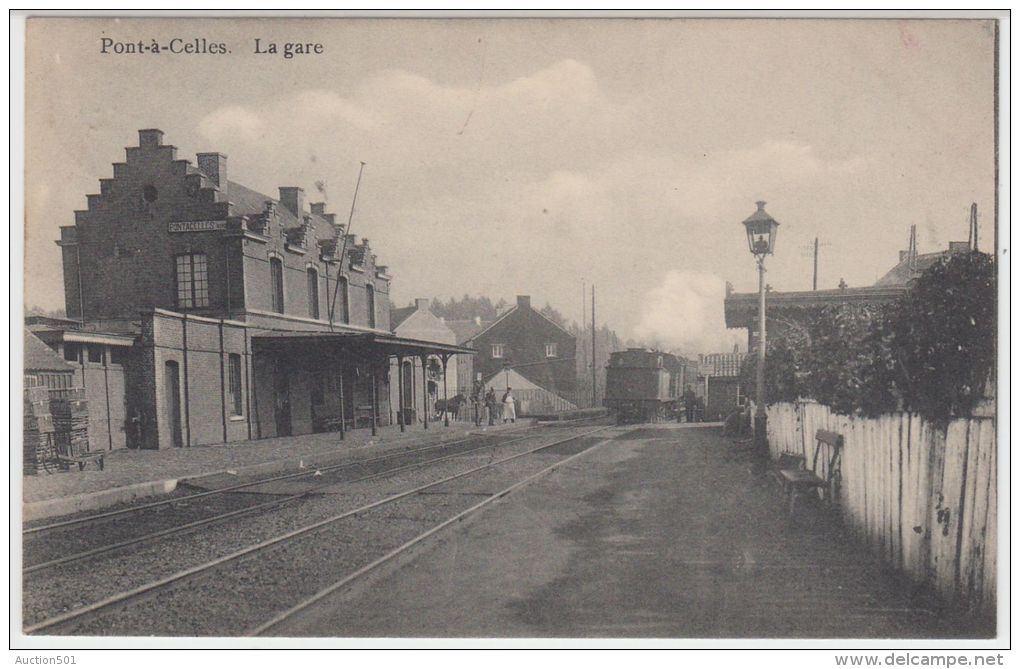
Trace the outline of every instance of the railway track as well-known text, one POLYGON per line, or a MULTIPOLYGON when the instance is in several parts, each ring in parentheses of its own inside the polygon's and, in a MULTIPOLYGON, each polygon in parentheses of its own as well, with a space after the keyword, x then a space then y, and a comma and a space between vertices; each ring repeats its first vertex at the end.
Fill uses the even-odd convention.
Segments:
POLYGON ((44 619, 24 627, 25 633, 118 634, 236 634, 243 629, 258 634, 273 633, 283 622, 418 545, 445 528, 602 442, 594 436, 612 426, 600 426, 447 476, 400 491, 244 547, 230 553, 83 606, 44 619), (464 483, 482 487, 482 491, 456 489, 464 483))
MULTIPOLYGON (((125 508, 102 512, 24 528, 22 532, 23 537, 84 525, 160 508, 184 503, 237 491, 263 484, 313 475, 316 469, 323 472, 368 465, 377 462, 408 455, 409 451, 404 450, 371 458, 327 466, 313 467, 308 470, 256 479, 220 488, 130 506, 125 508)), ((420 448, 414 448, 410 453, 420 453, 443 448, 480 438, 500 437, 504 433, 489 435, 477 435, 444 442, 420 448)))
MULTIPOLYGON (((44 550, 32 550, 30 545, 24 553, 47 554, 59 556, 35 561, 25 565, 22 570, 23 575, 28 575, 101 555, 135 545, 143 544, 194 531, 204 527, 242 516, 272 510, 308 497, 339 483, 359 483, 405 471, 458 458, 490 448, 506 446, 533 438, 537 435, 531 434, 499 440, 500 435, 483 435, 479 438, 467 438, 406 452, 394 453, 352 463, 346 463, 300 472, 275 476, 165 501, 143 504, 135 508, 100 514, 92 517, 107 520, 120 517, 134 510, 149 510, 219 494, 234 493, 240 490, 266 484, 315 476, 325 476, 326 480, 306 490, 293 494, 277 496, 269 501, 247 504, 235 509, 108 543, 103 543, 101 534, 96 546, 70 553, 60 542, 53 542, 44 550), (434 458, 415 460, 409 463, 383 469, 348 480, 339 481, 325 475, 369 466, 419 455, 426 451, 447 450, 456 445, 484 439, 483 443, 434 458)), ((67 523, 55 523, 51 527, 67 531, 67 523)), ((118 536, 123 534, 124 528, 122 524, 116 528, 118 536)), ((91 519, 85 518, 69 525, 74 526, 91 519)), ((258 494, 253 497, 264 499, 268 495, 258 494)))

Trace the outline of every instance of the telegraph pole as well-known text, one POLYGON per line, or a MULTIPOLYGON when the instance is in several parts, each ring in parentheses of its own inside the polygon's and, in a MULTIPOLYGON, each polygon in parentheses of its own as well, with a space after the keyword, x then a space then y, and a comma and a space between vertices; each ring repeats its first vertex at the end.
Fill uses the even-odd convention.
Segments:
POLYGON ((593 281, 592 288, 591 321, 592 331, 592 384, 592 408, 596 408, 597 396, 597 390, 596 385, 597 381, 596 354, 595 347, 596 343, 595 322, 595 286, 593 281))
POLYGON ((817 292, 818 264, 819 242, 818 236, 814 238, 814 252, 813 275, 813 286, 812 290, 817 292))

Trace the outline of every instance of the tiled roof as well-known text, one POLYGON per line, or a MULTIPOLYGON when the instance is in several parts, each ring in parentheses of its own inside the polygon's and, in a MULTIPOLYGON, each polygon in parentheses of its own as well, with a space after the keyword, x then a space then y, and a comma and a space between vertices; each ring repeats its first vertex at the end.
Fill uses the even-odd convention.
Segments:
POLYGON ((948 251, 937 252, 917 255, 912 269, 909 259, 900 262, 879 279, 874 285, 879 287, 892 286, 905 286, 913 279, 919 276, 941 258, 947 255, 948 251))
POLYGON ((408 307, 396 308, 391 308, 390 313, 390 323, 391 329, 395 331, 397 327, 413 314, 418 308, 413 305, 408 307))
MULTIPOLYGON (((291 212, 285 207, 280 204, 278 199, 258 192, 234 181, 228 181, 227 198, 233 206, 232 212, 236 215, 244 215, 253 216, 263 213, 267 200, 276 203, 276 212, 284 229, 298 227, 302 222, 291 212)), ((320 215, 304 211, 304 216, 310 216, 315 223, 320 239, 334 236, 333 225, 320 215)))
POLYGON ((447 319, 444 323, 455 333, 457 344, 462 344, 467 341, 486 328, 491 325, 492 321, 482 321, 478 324, 472 319, 447 319))
POLYGON ((57 353, 25 328, 24 333, 24 369, 34 371, 49 371, 72 372, 75 368, 64 360, 57 353))

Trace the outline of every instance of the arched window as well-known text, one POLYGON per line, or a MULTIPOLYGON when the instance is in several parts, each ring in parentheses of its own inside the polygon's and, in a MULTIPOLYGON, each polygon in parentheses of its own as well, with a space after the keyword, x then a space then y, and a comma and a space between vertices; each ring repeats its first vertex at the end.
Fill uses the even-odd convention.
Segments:
POLYGON ((374 328, 376 324, 375 292, 373 284, 366 284, 366 297, 367 321, 368 327, 374 328))
POLYGON ((318 285, 319 279, 317 270, 313 267, 307 268, 307 282, 308 304, 309 316, 314 319, 319 319, 320 314, 319 307, 319 292, 318 285))
POLYGON ((340 321, 346 324, 350 324, 349 295, 349 291, 348 278, 341 276, 339 279, 339 284, 337 288, 338 293, 337 298, 339 303, 338 306, 339 317, 340 321))
POLYGON ((283 265, 281 259, 274 257, 270 259, 270 264, 272 304, 272 311, 279 313, 284 313, 283 265))

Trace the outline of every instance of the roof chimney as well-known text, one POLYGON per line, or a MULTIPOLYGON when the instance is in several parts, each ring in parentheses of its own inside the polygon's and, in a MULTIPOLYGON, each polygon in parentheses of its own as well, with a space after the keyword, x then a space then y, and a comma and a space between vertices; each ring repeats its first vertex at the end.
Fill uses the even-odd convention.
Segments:
POLYGON ((216 152, 208 153, 197 153, 197 160, 199 169, 206 175, 222 190, 226 188, 227 180, 227 156, 216 152))
POLYGON ((162 141, 164 133, 158 129, 142 129, 138 131, 139 135, 139 146, 142 148, 157 148, 162 145, 162 141))
POLYGON ((428 311, 430 302, 428 298, 415 298, 415 304, 417 311, 428 311))
POLYGON ((302 188, 298 187, 279 187, 279 199, 282 206, 288 210, 295 216, 300 218, 304 209, 304 192, 302 188))
POLYGON ((524 295, 517 295, 517 304, 518 308, 527 309, 531 308, 530 300, 530 296, 524 295))

